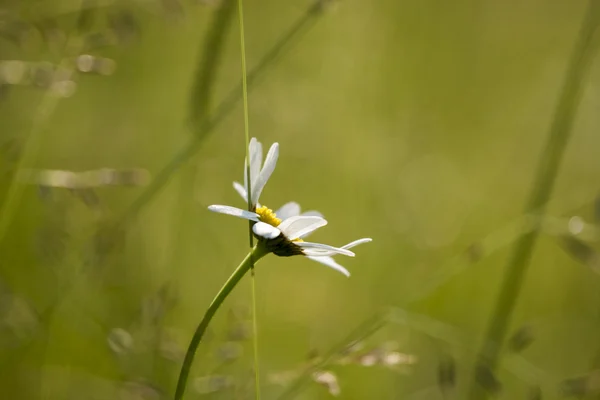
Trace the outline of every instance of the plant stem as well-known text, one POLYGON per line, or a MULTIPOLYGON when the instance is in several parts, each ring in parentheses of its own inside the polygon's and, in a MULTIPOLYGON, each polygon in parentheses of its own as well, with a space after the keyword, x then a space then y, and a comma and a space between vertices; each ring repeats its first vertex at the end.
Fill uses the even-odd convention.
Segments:
POLYGON ((544 151, 539 162, 534 184, 525 209, 525 214, 530 217, 534 225, 533 229, 522 235, 516 243, 506 271, 494 311, 491 318, 483 344, 478 356, 473 374, 469 396, 471 400, 487 398, 488 392, 478 383, 478 376, 493 374, 499 360, 502 343, 507 333, 512 315, 521 289, 524 278, 535 244, 540 232, 541 219, 551 195, 559 168, 569 139, 583 87, 593 56, 592 45, 598 22, 598 0, 590 0, 575 48, 570 60, 544 151))
MULTIPOLYGON (((253 208, 252 195, 252 177, 250 172, 249 133, 249 122, 248 99, 248 92, 247 75, 245 51, 245 41, 243 17, 243 0, 238 0, 238 7, 239 25, 240 37, 241 71, 242 77, 241 84, 243 104, 244 125, 246 160, 247 192, 247 207, 250 212, 253 208)), ((249 221, 249 237, 250 247, 253 247, 252 221, 249 221)))
MULTIPOLYGON (((247 77, 245 50, 244 20, 243 13, 243 0, 238 0, 238 13, 239 21, 240 43, 241 75, 242 73, 242 94, 243 104, 244 126, 246 153, 246 166, 248 186, 247 189, 247 200, 248 210, 252 210, 251 187, 250 165, 249 142, 249 133, 248 100, 247 77)), ((252 235, 250 235, 251 239, 252 242, 252 235)))
MULTIPOLYGON (((246 156, 247 196, 247 206, 249 211, 253 211, 252 186, 252 178, 250 169, 249 134, 249 120, 248 101, 247 78, 244 23, 243 6, 243 0, 238 0, 238 11, 239 21, 241 65, 243 109, 246 156)), ((252 313, 254 370, 255 380, 255 399, 260 400, 260 381, 258 343, 258 326, 256 308, 256 286, 254 268, 254 263, 251 257, 250 261, 252 294, 252 313)), ((249 247, 253 247, 252 221, 249 221, 249 247)))
POLYGON ((182 400, 188 380, 190 370, 195 356, 196 351, 205 333, 208 326, 216 312, 233 289, 248 271, 254 263, 268 253, 259 242, 249 253, 228 279, 219 291, 209 306, 195 332, 188 347, 181 369, 179 376, 176 390, 174 400, 182 400))

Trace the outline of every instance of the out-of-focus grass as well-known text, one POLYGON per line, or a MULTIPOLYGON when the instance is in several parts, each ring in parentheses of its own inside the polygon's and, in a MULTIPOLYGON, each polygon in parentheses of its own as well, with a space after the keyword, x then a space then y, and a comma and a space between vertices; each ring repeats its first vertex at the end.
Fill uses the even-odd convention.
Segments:
MULTIPOLYGON (((268 385, 268 373, 293 369, 315 348, 322 355, 383 307, 396 306, 455 328, 467 344, 461 348, 405 325, 388 325, 369 340, 370 345, 396 340, 401 352, 417 356, 418 362, 401 374, 382 368, 333 365, 344 399, 387 398, 443 399, 437 384, 437 367, 447 354, 455 359, 460 390, 500 282, 509 247, 519 232, 505 229, 518 221, 555 105, 558 91, 583 13, 584 3, 461 1, 448 5, 440 1, 363 3, 354 1, 335 3, 249 94, 251 130, 264 143, 279 142, 282 150, 278 167, 261 200, 272 208, 294 199, 307 209, 320 209, 331 223, 315 239, 335 244, 370 235, 375 242, 357 249, 357 258, 342 260, 354 275, 348 280, 306 259, 266 258, 257 269, 258 304, 264 398, 275 398, 282 388, 268 385), (438 286, 431 284, 450 267, 462 271, 438 286)), ((52 200, 40 197, 36 188, 27 187, 0 249, 2 301, 1 359, 3 393, 14 398, 113 398, 121 381, 147 382, 170 393, 180 361, 169 361, 147 346, 156 309, 146 305, 167 281, 174 302, 156 322, 182 348, 215 292, 245 254, 247 243, 245 223, 207 213, 207 204, 244 204, 231 187, 231 181, 242 179, 244 150, 240 107, 208 138, 193 161, 197 172, 187 191, 180 192, 182 174, 177 174, 125 229, 122 237, 108 236, 120 244, 98 259, 89 238, 100 226, 110 226, 143 191, 140 187, 104 187, 96 189, 102 209, 90 207, 65 190, 54 189, 52 200), (131 352, 115 356, 106 341, 113 328, 127 329, 134 337, 131 352), (34 322, 59 296, 64 299, 43 325, 34 322), (183 196, 194 203, 176 232, 183 196)), ((202 43, 215 9, 185 1, 181 20, 150 1, 137 6, 116 3, 102 8, 96 23, 101 31, 104 15, 130 8, 140 32, 133 42, 94 50, 92 54, 115 59, 117 68, 112 76, 81 75, 74 96, 62 100, 44 128, 41 152, 32 167, 81 171, 99 168, 146 168, 154 175, 187 143, 189 102, 202 43)), ((562 248, 559 238, 549 232, 541 236, 516 312, 511 332, 529 323, 535 341, 518 356, 505 354, 505 365, 522 356, 554 384, 540 382, 545 398, 558 398, 559 382, 597 368, 600 297, 598 275, 562 248)), ((593 224, 600 169, 597 154, 597 69, 592 72, 548 213, 566 221, 574 214, 593 224)), ((310 4, 265 1, 246 7, 248 63, 253 66, 310 4)), ((26 86, 12 89, 0 104, 0 143, 18 143, 29 131, 41 90, 26 86)), ((228 34, 212 103, 217 104, 239 81, 238 35, 228 34)), ((229 319, 226 312, 217 317, 213 338, 199 353, 194 376, 210 374, 220 362, 213 352, 227 338, 229 319)), ((57 61, 56 52, 36 48, 39 39, 34 33, 20 49, 7 39, 0 42, 1 60, 57 61)), ((245 356, 217 370, 252 388, 250 346, 244 340, 245 356)), ((498 375, 506 398, 523 398, 532 386, 524 378, 502 369, 498 375)), ((61 1, 38 10, 27 3, 4 1, 6 9, 28 9, 25 19, 79 6, 61 1)), ((9 153, 3 146, 0 156, 2 199, 11 176, 9 153)), ((250 303, 249 285, 241 285, 226 306, 231 309, 250 303)), ((328 398, 327 389, 313 384, 306 386, 299 398, 328 398)), ((70 13, 58 21, 61 28, 73 26, 70 13)), ((222 391, 212 397, 232 398, 232 392, 222 391)))

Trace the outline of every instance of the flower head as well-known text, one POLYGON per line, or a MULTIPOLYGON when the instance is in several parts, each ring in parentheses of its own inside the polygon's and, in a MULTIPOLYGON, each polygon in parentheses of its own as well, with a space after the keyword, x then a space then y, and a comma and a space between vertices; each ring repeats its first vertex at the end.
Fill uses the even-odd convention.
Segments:
POLYGON ((370 238, 359 239, 339 248, 323 244, 305 241, 302 239, 328 223, 318 211, 309 211, 301 214, 300 206, 294 202, 287 203, 275 212, 257 201, 275 167, 278 156, 278 143, 273 144, 268 152, 264 165, 261 170, 262 156, 262 145, 253 137, 249 144, 250 164, 250 179, 244 173, 244 186, 234 181, 234 188, 247 202, 248 184, 249 179, 251 184, 251 211, 223 205, 209 205, 209 210, 246 219, 254 222, 252 229, 253 233, 266 253, 270 252, 283 257, 298 255, 303 255, 349 276, 349 272, 335 261, 331 256, 340 254, 353 257, 355 254, 348 249, 363 243, 370 242, 370 238))

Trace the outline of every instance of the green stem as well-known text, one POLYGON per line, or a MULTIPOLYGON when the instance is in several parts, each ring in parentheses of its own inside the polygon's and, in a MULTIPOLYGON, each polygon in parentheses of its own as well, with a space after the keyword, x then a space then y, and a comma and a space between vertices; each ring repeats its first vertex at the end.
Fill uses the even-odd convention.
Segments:
MULTIPOLYGON (((243 109, 246 157, 247 195, 247 206, 249 211, 253 211, 252 186, 252 178, 250 174, 249 129, 248 95, 247 82, 247 72, 246 61, 244 20, 243 7, 243 0, 238 0, 238 9, 239 23, 241 64, 243 109)), ((256 286, 253 261, 251 258, 250 262, 252 293, 252 313, 254 369, 255 381, 255 396, 256 400, 260 400, 260 378, 258 348, 258 326, 256 310, 256 286)), ((253 246, 252 221, 249 221, 249 243, 251 249, 253 246)))
POLYGON ((233 289, 248 271, 254 263, 267 254, 267 251, 259 244, 253 248, 221 288, 209 306, 195 332, 188 347, 180 373, 174 398, 174 400, 181 400, 184 394, 190 371, 195 355, 197 349, 205 333, 208 326, 216 312, 233 289))
MULTIPOLYGON (((252 211, 253 205, 251 196, 252 190, 252 178, 250 174, 249 131, 248 91, 247 74, 245 51, 245 41, 243 17, 243 0, 238 0, 238 6, 239 26, 240 36, 241 70, 242 77, 241 84, 243 104, 244 125, 246 160, 247 192, 247 206, 249 211, 252 211)), ((253 247, 252 221, 249 221, 249 237, 250 247, 253 247)))
POLYGON ((252 263, 251 271, 252 311, 252 327, 253 345, 255 388, 255 396, 256 400, 260 400, 261 395, 260 392, 260 380, 259 357, 258 332, 258 322, 256 308, 256 276, 254 272, 254 263, 252 263))
POLYGON ((598 15, 599 9, 597 0, 590 0, 575 48, 570 59, 564 82, 554 116, 545 149, 539 162, 534 185, 524 212, 530 217, 534 226, 530 231, 522 235, 515 245, 487 331, 482 348, 479 352, 470 388, 469 400, 486 399, 488 392, 478 382, 480 374, 492 375, 499 361, 502 343, 507 333, 511 319, 534 247, 540 232, 541 219, 551 195, 559 168, 570 136, 577 109, 579 104, 584 83, 589 71, 593 54, 592 48, 594 36, 598 23, 598 15))

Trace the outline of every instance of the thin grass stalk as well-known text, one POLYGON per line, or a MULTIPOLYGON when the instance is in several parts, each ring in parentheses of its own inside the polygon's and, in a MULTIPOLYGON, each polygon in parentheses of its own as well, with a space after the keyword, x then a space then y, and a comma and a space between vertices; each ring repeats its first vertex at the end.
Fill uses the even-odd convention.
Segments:
MULTIPOLYGON (((241 67, 242 81, 242 90, 245 140, 246 157, 247 195, 247 209, 253 212, 252 191, 252 178, 250 174, 249 129, 249 121, 248 100, 247 77, 245 39, 243 4, 243 0, 238 0, 238 12, 239 20, 241 67)), ((254 262, 251 256, 250 260, 251 280, 252 325, 253 329, 253 333, 252 337, 253 343, 254 374, 255 380, 255 399, 260 400, 260 383, 259 360, 258 333, 258 326, 256 308, 256 280, 254 266, 254 262)), ((249 221, 249 247, 253 249, 253 245, 252 221, 249 221)))
POLYGON ((469 400, 486 399, 489 393, 478 382, 479 373, 493 374, 499 362, 502 344, 509 328, 511 317, 518 299, 524 279, 540 230, 541 221, 552 192, 561 163, 570 137, 578 106, 580 102, 585 81, 589 71, 594 52, 594 36, 597 28, 600 6, 599 0, 590 0, 575 47, 570 59, 544 150, 541 156, 532 190, 524 211, 535 227, 521 236, 515 244, 513 253, 508 263, 504 279, 488 327, 481 350, 478 354, 469 391, 469 400))

